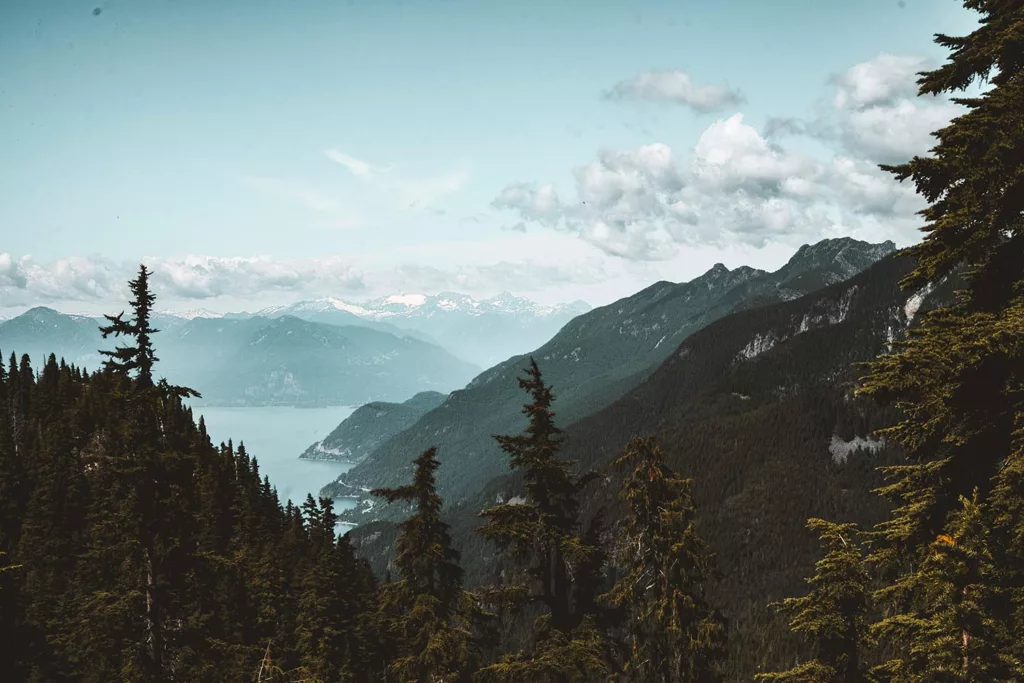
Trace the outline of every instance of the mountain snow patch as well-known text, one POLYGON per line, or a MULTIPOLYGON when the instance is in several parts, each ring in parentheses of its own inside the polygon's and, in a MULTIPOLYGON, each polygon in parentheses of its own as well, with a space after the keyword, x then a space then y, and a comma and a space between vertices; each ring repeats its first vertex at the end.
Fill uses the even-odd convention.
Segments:
POLYGON ((847 460, 850 454, 861 449, 874 453, 885 447, 885 441, 884 437, 879 439, 867 438, 856 436, 850 441, 845 441, 837 435, 833 435, 829 447, 829 451, 835 464, 844 464, 847 460))

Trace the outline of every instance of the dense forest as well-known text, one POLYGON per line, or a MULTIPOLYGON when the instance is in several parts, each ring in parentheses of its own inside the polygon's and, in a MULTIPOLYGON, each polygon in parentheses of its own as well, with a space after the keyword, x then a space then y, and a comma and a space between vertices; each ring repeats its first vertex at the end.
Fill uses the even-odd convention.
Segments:
MULTIPOLYGON (((213 444, 186 404, 197 392, 160 380, 149 273, 143 266, 132 284, 131 316, 107 316, 105 364, 91 373, 50 356, 38 373, 26 355, 0 366, 0 653, 3 680, 41 682, 300 681, 621 681, 704 682, 750 679, 794 683, 949 681, 1016 682, 1024 680, 1024 162, 1024 1, 967 0, 982 22, 969 37, 936 37, 952 57, 919 80, 922 95, 959 91, 981 78, 991 86, 977 97, 959 99, 968 111, 939 132, 932 156, 887 169, 927 198, 923 242, 865 274, 863 286, 889 287, 884 272, 900 272, 902 292, 956 283, 945 305, 921 312, 900 339, 858 338, 851 322, 846 343, 813 330, 752 365, 732 367, 736 351, 715 334, 769 322, 789 308, 752 308, 685 342, 638 392, 678 393, 713 385, 668 426, 618 405, 603 421, 640 422, 663 439, 636 437, 612 454, 596 443, 569 444, 552 408, 555 392, 532 359, 519 379, 528 427, 521 433, 494 437, 508 460, 516 492, 473 509, 472 545, 449 521, 435 478, 444 453, 432 448, 410 456, 410 481, 372 492, 407 516, 386 540, 394 555, 375 575, 348 535, 337 537, 331 501, 283 502, 241 445, 213 444), (775 452, 756 461, 761 488, 734 490, 726 464, 737 451, 758 451, 764 429, 789 434, 791 449, 821 429, 824 415, 842 415, 844 438, 874 430, 889 443, 876 471, 848 475, 876 483, 875 497, 831 506, 837 518, 809 517, 797 489, 812 487, 819 500, 843 498, 821 471, 799 471, 775 452), (738 607, 720 586, 758 582, 764 568, 789 562, 795 526, 805 527, 819 540, 815 563, 790 596, 738 607), (728 536, 716 518, 756 518, 760 504, 782 496, 789 518, 759 522, 760 544, 728 536), (833 381, 837 387, 781 397, 772 378, 795 373, 805 382, 833 381), (488 554, 500 571, 470 575, 463 553, 488 554), (708 485, 730 493, 720 510, 701 510, 708 485), (700 357, 684 371, 711 379, 669 383, 680 363, 700 357), (739 608, 759 617, 738 634, 729 623, 739 608), (830 375, 837 355, 851 374, 830 375), (672 455, 683 448, 703 455, 688 459, 672 455)), ((868 322, 882 308, 865 306, 853 321, 868 322)))

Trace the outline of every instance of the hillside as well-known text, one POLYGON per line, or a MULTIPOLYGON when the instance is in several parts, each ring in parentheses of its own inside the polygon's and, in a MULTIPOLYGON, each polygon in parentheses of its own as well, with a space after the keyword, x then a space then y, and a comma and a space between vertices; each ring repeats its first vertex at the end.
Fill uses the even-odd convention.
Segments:
POLYGON ((415 336, 442 346, 460 358, 487 367, 540 345, 552 337, 571 319, 590 310, 590 306, 583 302, 547 306, 505 292, 494 297, 480 300, 458 292, 442 292, 435 295, 413 294, 393 295, 359 303, 353 303, 335 298, 325 298, 265 309, 257 314, 266 317, 290 315, 315 322, 327 322, 333 324, 356 324, 373 327, 400 335, 415 336))
MULTIPOLYGON (((869 524, 881 520, 886 507, 871 491, 880 481, 874 468, 898 455, 871 435, 873 430, 892 421, 893 415, 864 400, 850 398, 857 372, 852 365, 884 353, 920 310, 948 295, 948 286, 930 295, 903 293, 897 283, 912 267, 907 257, 888 257, 858 276, 802 298, 727 316, 686 339, 650 377, 608 407, 567 427, 566 459, 581 461, 579 467, 604 469, 632 436, 651 434, 662 444, 671 467, 693 478, 700 533, 709 541, 723 576, 713 593, 731 623, 730 680, 749 680, 758 666, 772 667, 791 663, 799 652, 783 622, 766 610, 767 602, 801 592, 818 553, 817 541, 803 525, 812 516, 869 524)), ((475 498, 449 511, 470 583, 491 581, 502 568, 493 564, 493 548, 478 537, 476 512, 487 505, 519 494, 519 482, 508 474, 491 480, 475 498)), ((359 529, 352 535, 379 571, 386 563, 391 524, 380 522, 359 529)), ((617 519, 616 472, 588 489, 588 513, 604 511, 608 520, 617 519)), ((441 451, 441 459, 455 455, 441 451)))
MULTIPOLYGON (((660 282, 632 296, 575 318, 552 339, 532 353, 557 391, 556 409, 566 424, 605 408, 636 385, 690 335, 736 309, 791 299, 818 288, 822 283, 844 280, 894 249, 892 242, 874 245, 845 238, 802 247, 785 266, 772 274, 741 266, 731 271, 720 263, 695 280, 680 284, 660 282)), ((440 492, 454 503, 474 494, 479 484, 507 470, 504 458, 490 437, 494 434, 516 432, 522 428, 521 397, 516 381, 527 357, 518 355, 480 374, 464 389, 452 393, 442 406, 428 413, 412 427, 394 436, 333 485, 323 488, 324 495, 357 494, 360 489, 397 483, 408 476, 409 456, 436 444, 443 453, 458 454, 444 458, 438 476, 440 492)), ((349 513, 353 519, 359 518, 359 508, 349 513)))
POLYGON ((361 406, 343 421, 322 440, 312 444, 299 458, 358 463, 384 441, 401 431, 411 426, 427 412, 440 405, 446 398, 445 394, 427 391, 419 393, 402 403, 374 402, 361 406))
MULTIPOLYGON (((315 323, 288 316, 271 319, 259 317, 235 318, 179 317, 163 315, 155 318, 160 330, 155 337, 159 350, 160 372, 173 382, 192 386, 204 395, 199 405, 357 405, 374 400, 400 400, 422 391, 446 391, 465 384, 479 370, 434 344, 405 335, 401 336, 363 326, 343 326, 315 323)), ((98 368, 103 361, 97 350, 111 347, 114 342, 102 339, 99 330, 100 320, 82 316, 69 316, 47 308, 36 308, 0 325, 0 349, 5 353, 29 354, 37 368, 50 353, 82 367, 98 368)))

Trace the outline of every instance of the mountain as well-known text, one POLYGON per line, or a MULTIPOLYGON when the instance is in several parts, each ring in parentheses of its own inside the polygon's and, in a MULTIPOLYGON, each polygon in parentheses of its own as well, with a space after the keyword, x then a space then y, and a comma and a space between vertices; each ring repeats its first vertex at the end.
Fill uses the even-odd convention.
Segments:
POLYGON ((477 300, 464 294, 443 292, 437 295, 405 294, 388 296, 357 304, 334 298, 320 299, 266 309, 258 313, 265 317, 291 315, 316 322, 371 325, 398 334, 397 329, 439 344, 459 357, 486 367, 536 346, 551 338, 571 319, 590 310, 589 305, 582 301, 554 306, 544 306, 523 297, 517 297, 506 292, 489 299, 477 300))
POLYGON ((24 354, 28 354, 36 367, 41 366, 50 353, 83 367, 97 369, 103 360, 98 351, 102 346, 102 337, 99 331, 100 320, 86 316, 66 315, 46 307, 35 307, 13 318, 0 323, 0 349, 5 354, 4 363, 13 351, 19 358, 24 354))
POLYGON ((291 316, 311 322, 337 325, 358 326, 389 333, 399 337, 408 336, 435 344, 439 343, 429 335, 414 329, 405 329, 385 321, 379 320, 370 315, 359 315, 353 311, 363 310, 356 306, 335 298, 323 298, 319 299, 302 301, 290 305, 269 307, 251 315, 243 313, 231 314, 231 317, 243 319, 249 317, 277 318, 284 316, 291 316))
POLYGON ((337 461, 357 463, 387 439, 412 425, 427 412, 440 405, 447 395, 436 392, 420 392, 403 403, 375 402, 361 406, 342 422, 322 440, 310 446, 300 457, 304 459, 337 461))
MULTIPOLYGON (((743 266, 732 270, 719 263, 697 279, 681 284, 659 282, 633 296, 574 318, 553 338, 532 353, 556 391, 555 409, 566 424, 602 409, 636 386, 690 335, 734 311, 773 302, 790 300, 820 287, 822 282, 847 279, 862 267, 895 250, 894 243, 872 244, 844 238, 802 247, 787 264, 773 274, 743 266)), ((350 494, 361 489, 394 485, 407 479, 411 458, 434 444, 447 455, 438 472, 439 491, 452 502, 472 495, 481 483, 507 470, 505 459, 490 435, 519 432, 525 422, 521 412, 523 398, 516 382, 528 358, 519 355, 485 371, 462 390, 453 392, 441 406, 425 415, 415 425, 385 442, 360 464, 323 490, 324 494, 350 494)))
MULTIPOLYGON (((228 405, 282 405, 361 404, 374 400, 399 400, 422 391, 447 390, 462 385, 480 369, 458 359, 434 344, 360 326, 339 326, 305 321, 288 315, 273 319, 257 317, 235 319, 196 317, 189 319, 164 314, 153 317, 159 331, 154 338, 159 362, 156 372, 174 382, 195 388, 203 394, 202 403, 228 405)), ((103 361, 97 349, 114 347, 115 340, 103 340, 98 329, 100 321, 87 317, 66 315, 47 308, 36 308, 0 325, 0 351, 29 354, 38 368, 51 352, 71 363, 95 369, 103 361)))
POLYGON ((273 319, 223 320, 196 319, 178 331, 178 337, 165 340, 162 355, 168 375, 199 390, 207 402, 232 405, 296 404, 301 405, 333 404, 356 405, 373 400, 394 400, 425 390, 448 390, 463 383, 478 370, 433 344, 359 326, 338 326, 306 321, 289 315, 273 319), (205 367, 198 367, 192 360, 197 351, 204 354, 205 367))
MULTIPOLYGON (((664 449, 669 467, 694 480, 698 530, 714 552, 723 578, 711 587, 711 597, 730 622, 729 680, 750 680, 757 670, 776 670, 810 655, 788 630, 785 617, 767 608, 768 602, 803 593, 820 551, 816 536, 804 527, 808 517, 857 522, 866 527, 885 518, 886 504, 871 491, 882 483, 875 466, 896 463, 899 453, 871 435, 876 428, 893 423, 894 412, 852 394, 860 371, 855 364, 889 351, 923 309, 952 300, 953 283, 920 292, 901 291, 898 282, 913 268, 909 257, 894 254, 848 280, 796 299, 739 311, 717 320, 683 340, 648 377, 605 408, 574 422, 560 412, 555 419, 566 431, 565 459, 578 461, 578 470, 596 469, 603 474, 584 495, 587 516, 603 516, 611 538, 618 513, 618 473, 609 467, 632 436, 652 435, 664 449)), ((521 478, 505 473, 476 488, 476 493, 447 511, 453 537, 462 554, 468 586, 495 578, 504 568, 496 563, 493 548, 475 532, 481 507, 521 494, 521 478)), ((375 522, 355 529, 353 540, 379 571, 386 564, 394 531, 390 522, 375 522)), ((458 459, 458 451, 439 449, 441 463, 458 459)), ((524 392, 516 389, 520 402, 528 400, 524 392)))

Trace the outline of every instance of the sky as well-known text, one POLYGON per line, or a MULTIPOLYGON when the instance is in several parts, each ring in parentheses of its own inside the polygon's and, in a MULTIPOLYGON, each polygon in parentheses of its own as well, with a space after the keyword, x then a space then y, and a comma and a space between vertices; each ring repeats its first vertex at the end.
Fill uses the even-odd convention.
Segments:
POLYGON ((159 308, 245 310, 322 296, 358 301, 395 293, 457 291, 485 298, 506 290, 547 304, 581 299, 602 306, 660 280, 687 281, 718 263, 776 269, 802 244, 839 236, 907 245, 919 240, 921 199, 876 167, 928 152, 934 132, 959 112, 944 98, 916 97, 915 74, 946 59, 932 34, 971 32, 975 17, 954 0, 630 0, 291 0, 49 0, 42 2, 0 2, 0 315, 42 304, 70 312, 95 312, 122 305, 126 281, 141 262, 153 269, 159 308))

